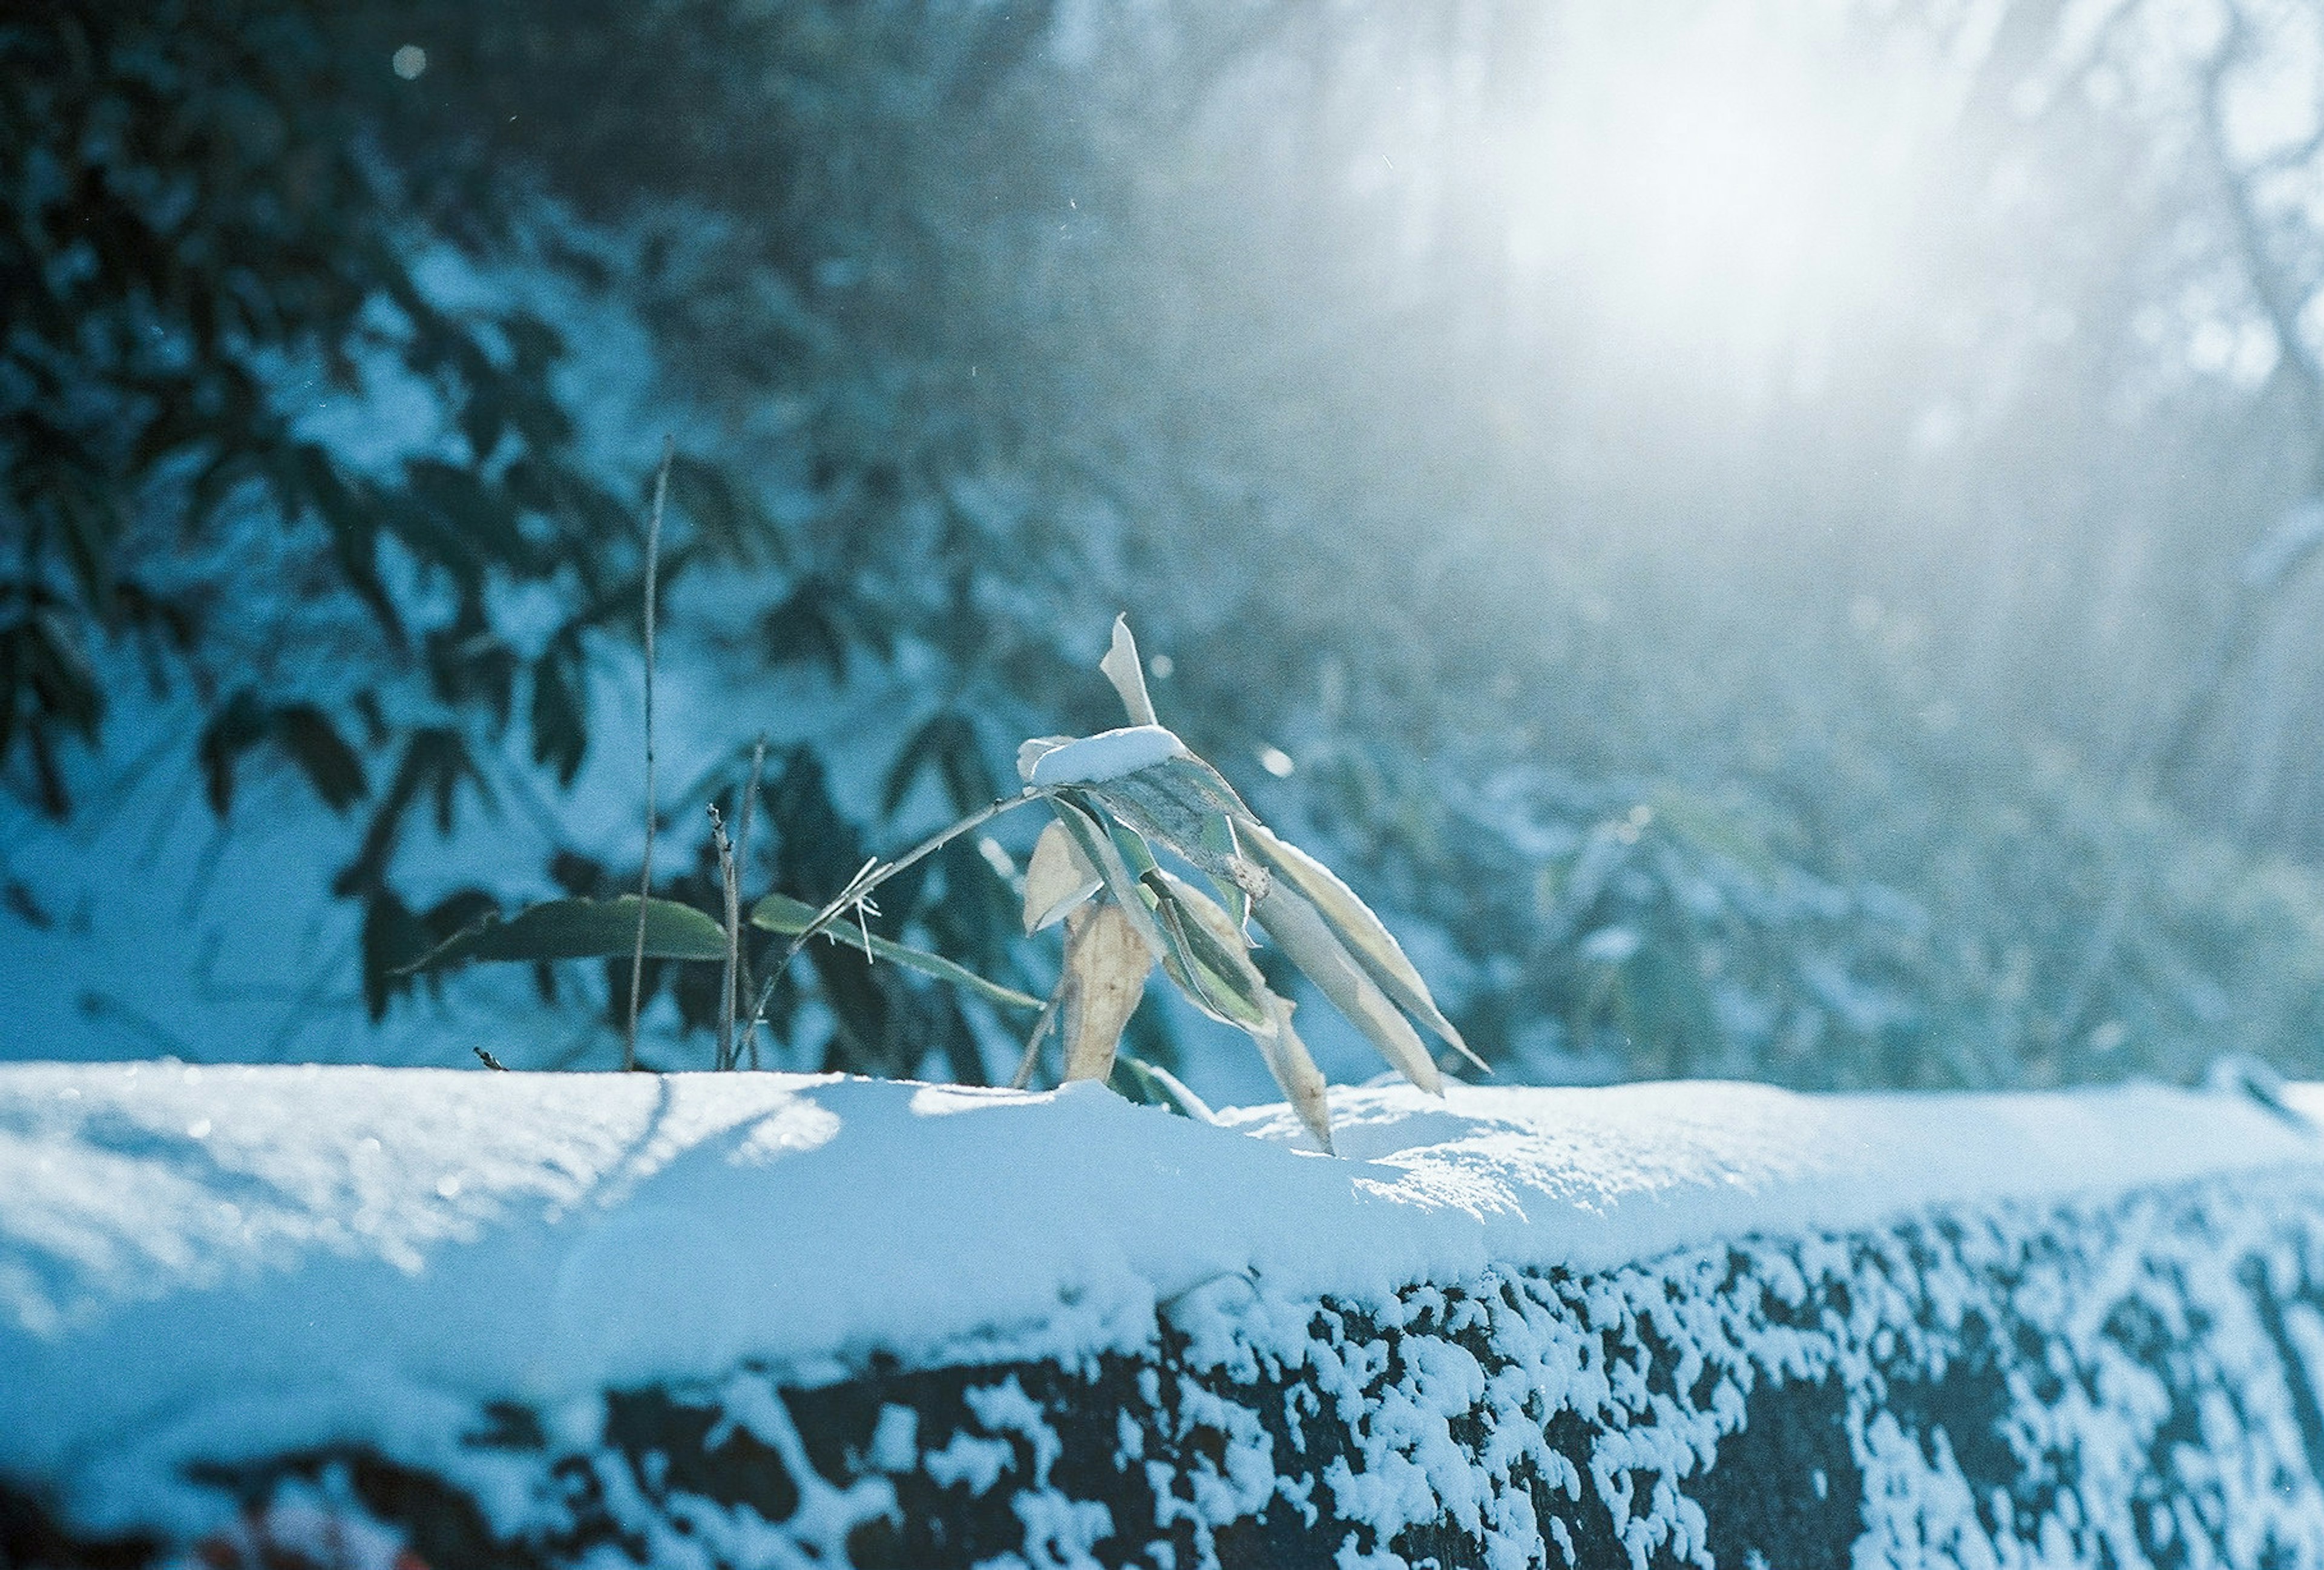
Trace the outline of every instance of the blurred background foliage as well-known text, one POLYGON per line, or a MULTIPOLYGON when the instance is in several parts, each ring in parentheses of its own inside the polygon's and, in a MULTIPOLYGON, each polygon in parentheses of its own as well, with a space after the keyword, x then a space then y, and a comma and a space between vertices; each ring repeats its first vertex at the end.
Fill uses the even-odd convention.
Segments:
MULTIPOLYGON (((772 730, 746 881, 820 902, 865 858, 997 793, 1021 736, 1116 724, 1093 664, 1116 609, 1137 622, 1166 721, 1390 916, 1467 1035, 1516 1080, 1744 1075, 1808 1086, 2024 1085, 2197 1074, 2223 1050, 2324 1074, 2324 7, 2312 0, 1832 0, 1800 6, 1331 0, 563 0, 558 6, 263 0, 23 0, 0 23, 0 822, 21 846, 153 749, 189 761, 192 813, 246 824, 252 779, 296 780, 263 809, 339 821, 309 881, 356 934, 339 978, 372 1017, 464 1002, 420 998, 396 967, 490 907, 635 885, 635 817, 575 827, 552 808, 589 767, 632 778, 645 487, 662 431, 675 434, 662 679, 734 723, 715 762, 663 801, 665 892, 716 909, 700 805, 739 806, 754 730, 772 730)), ((977 1079, 1006 1071, 1008 1033, 974 1004, 821 946, 776 991, 776 1063, 977 1079)), ((987 972, 1045 991, 1055 962, 1016 937, 1010 836, 940 856, 881 891, 886 923, 987 972)), ((706 1060, 715 978, 654 970, 667 1065, 706 1060)), ((536 977, 540 1019, 623 1017, 627 971, 536 977)), ((1208 1034, 1148 1010, 1132 1048, 1199 1075, 1208 1034)), ((54 893, 10 856, 3 924, 52 929, 54 893)), ((512 1065, 612 1060, 604 1029, 562 1053, 491 1026, 512 1065)))

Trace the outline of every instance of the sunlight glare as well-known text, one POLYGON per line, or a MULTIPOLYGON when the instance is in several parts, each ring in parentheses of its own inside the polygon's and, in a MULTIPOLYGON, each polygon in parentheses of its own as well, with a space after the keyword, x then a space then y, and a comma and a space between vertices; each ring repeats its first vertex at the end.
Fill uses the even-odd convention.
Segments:
POLYGON ((1651 50, 1595 39, 1557 59, 1537 119, 1508 138, 1501 171, 1514 254, 1550 281, 1582 283, 1641 338, 1764 348, 1827 315, 1839 298, 1877 288, 1901 205, 1870 95, 1840 84, 1810 44, 1782 51, 1706 27, 1651 50))

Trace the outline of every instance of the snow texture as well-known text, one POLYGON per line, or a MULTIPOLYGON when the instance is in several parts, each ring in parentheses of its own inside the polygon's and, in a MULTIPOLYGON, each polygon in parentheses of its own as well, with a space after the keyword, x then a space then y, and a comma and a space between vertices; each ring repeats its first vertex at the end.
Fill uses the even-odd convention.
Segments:
POLYGON ((1742 1085, 1336 1094, 1344 1160, 1306 1152, 1287 1109, 1259 1109, 1213 1127, 1123 1104, 1093 1085, 1038 1095, 791 1076, 549 1076, 421 1071, 32 1066, 0 1070, 0 1481, 34 1492, 81 1533, 152 1532, 184 1543, 244 1520, 253 1476, 294 1515, 352 1455, 435 1481, 531 1562, 579 1562, 603 1543, 646 1544, 653 1564, 1524 1564, 1746 1562, 1774 1509, 1803 1543, 1871 1543, 1876 1561, 2159 1563, 2157 1544, 2209 1545, 2185 1564, 2324 1561, 2324 1424, 2303 1368, 2324 1341, 2324 1146, 2301 1119, 2324 1095, 2291 1086, 2288 1114, 2245 1097, 2137 1088, 2058 1096, 1806 1097, 1742 1085), (240 1495, 199 1481, 241 1466, 240 1495))
POLYGON ((1122 777, 1174 758, 1192 755, 1175 733, 1159 725, 1135 725, 1066 741, 1042 750, 1020 749, 1019 771, 1028 785, 1038 788, 1101 783, 1122 777))

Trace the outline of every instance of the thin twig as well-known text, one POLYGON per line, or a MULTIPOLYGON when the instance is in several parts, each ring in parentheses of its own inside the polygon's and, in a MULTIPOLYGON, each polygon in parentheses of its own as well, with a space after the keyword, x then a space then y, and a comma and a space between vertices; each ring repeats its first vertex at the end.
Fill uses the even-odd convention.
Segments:
POLYGON ((718 1070, 726 1071, 735 1067, 734 1031, 740 938, 740 911, 735 855, 716 803, 709 803, 707 809, 723 884, 726 944, 720 997, 720 1011, 715 1064, 718 1070))
MULTIPOLYGON (((763 732, 755 741, 751 771, 742 802, 734 856, 739 867, 747 868, 750 842, 760 789, 767 744, 763 732)), ((753 989, 747 957, 737 948, 736 996, 752 994, 753 989)), ((752 1070, 760 1067, 756 1020, 754 1016, 745 1028, 744 1043, 752 1070)))
POLYGON ((867 863, 832 901, 823 908, 797 937, 761 982, 749 1028, 756 1030, 779 980, 807 942, 844 912, 853 908, 881 882, 913 865, 953 840, 1019 807, 1047 798, 1049 791, 1028 790, 1019 796, 1001 799, 938 832, 892 864, 867 863))
POLYGON ((869 862, 827 905, 823 908, 794 938, 785 956, 785 965, 814 937, 838 917, 858 906, 877 886, 906 870, 958 837, 1013 809, 1047 797, 1047 792, 1028 789, 1021 795, 1000 799, 926 839, 894 863, 869 862))
POLYGON ((635 1069, 648 904, 650 900, 656 810, 655 795, 654 705, 656 605, 659 542, 668 481, 674 456, 674 439, 666 435, 660 465, 656 476, 647 541, 643 603, 645 797, 645 824, 639 915, 631 981, 623 1061, 624 1071, 635 1069))
POLYGON ((1070 979, 1069 975, 1060 977, 1058 984, 1052 992, 1027 1040, 1023 1057, 1010 1083, 1012 1089, 1024 1089, 1028 1086, 1038 1065, 1039 1049, 1059 1009, 1070 979))

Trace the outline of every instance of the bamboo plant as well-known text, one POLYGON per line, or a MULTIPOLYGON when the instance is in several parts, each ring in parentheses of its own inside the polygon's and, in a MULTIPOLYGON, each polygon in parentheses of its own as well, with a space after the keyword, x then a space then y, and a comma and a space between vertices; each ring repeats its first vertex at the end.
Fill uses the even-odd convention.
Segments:
MULTIPOLYGON (((742 1020, 746 1032, 761 1018, 775 977, 817 937, 975 992, 992 1004, 1038 1012, 1017 1082, 1028 1083, 1052 1025, 1062 1034, 1065 1081, 1114 1077, 1121 1034, 1157 967, 1197 1011, 1249 1035, 1292 1105, 1324 1150, 1333 1148, 1323 1078, 1292 1024, 1294 1003, 1271 988, 1252 959, 1255 926, 1407 1079, 1440 1094, 1443 1079, 1422 1029, 1480 1068, 1484 1067, 1436 1004, 1414 964, 1376 914, 1323 864, 1269 830, 1218 772, 1158 722, 1127 620, 1118 619, 1102 670, 1121 697, 1130 724, 1089 737, 1037 737, 1019 749, 1021 790, 964 817, 891 861, 871 861, 820 909, 774 892, 750 907, 749 924, 790 939, 742 1020), (874 933, 875 891, 887 880, 1003 814, 1038 804, 1050 813, 1024 874, 1024 930, 1065 929, 1061 979, 1047 1000, 990 981, 949 960, 874 933), (1157 853, 1166 853, 1193 876, 1171 870, 1157 853)), ((735 1067, 740 906, 730 899, 727 924, 679 901, 626 896, 613 900, 558 900, 468 928, 415 965, 425 970, 472 960, 537 961, 632 955, 728 966, 719 1067, 735 1067)), ((1132 1064, 1130 1076, 1191 1111, 1200 1104, 1157 1069, 1132 1064)))

